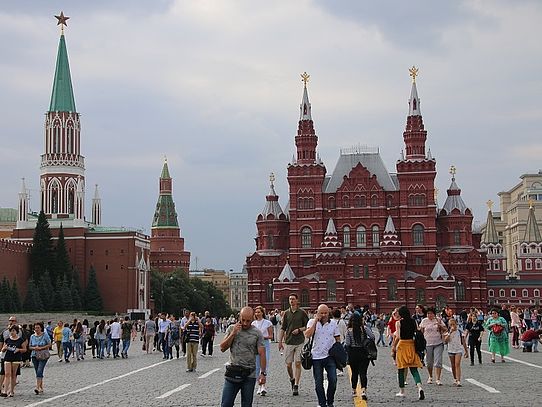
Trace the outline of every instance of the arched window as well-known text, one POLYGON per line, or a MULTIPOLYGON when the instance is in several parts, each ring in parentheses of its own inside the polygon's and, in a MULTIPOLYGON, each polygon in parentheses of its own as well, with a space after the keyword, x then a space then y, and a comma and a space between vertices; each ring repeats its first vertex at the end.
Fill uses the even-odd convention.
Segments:
POLYGON ((274 302, 273 289, 273 284, 271 283, 267 285, 266 292, 266 302, 270 303, 274 302))
POLYGON ((359 226, 356 231, 356 246, 360 248, 362 247, 366 247, 366 231, 365 227, 361 226, 359 226))
POLYGON ((327 295, 327 301, 336 301, 336 281, 332 279, 326 281, 327 295))
POLYGON ((387 203, 386 203, 388 208, 391 208, 393 205, 393 197, 390 195, 388 195, 387 198, 387 203))
POLYGON ((499 260, 494 260, 493 265, 493 269, 496 270, 500 270, 500 264, 499 260))
POLYGON ((412 231, 412 235, 413 245, 416 246, 420 246, 424 245, 424 228, 421 224, 417 224, 413 226, 412 231))
POLYGON ((528 291, 527 289, 523 289, 522 292, 522 297, 528 297, 528 291))
POLYGON ((372 195, 371 198, 371 206, 374 207, 378 206, 378 199, 377 195, 372 195))
POLYGON ((275 247, 274 243, 275 243, 274 235, 270 232, 268 232, 267 239, 267 249, 274 249, 275 247))
POLYGON ((55 214, 58 213, 59 209, 59 193, 57 185, 52 186, 51 197, 51 213, 55 214))
POLYGON ((534 289, 534 294, 533 292, 534 297, 540 297, 540 290, 538 289, 534 289))
POLYGON ((330 197, 328 201, 329 209, 335 209, 336 205, 335 207, 335 199, 334 197, 330 197))
POLYGON ((395 278, 391 277, 388 280, 388 300, 396 300, 397 298, 397 282, 395 278))
POLYGON ((463 281, 457 281, 455 285, 455 292, 456 300, 459 301, 465 301, 465 285, 463 281))
POLYGON ((60 151, 61 140, 60 137, 61 132, 60 123, 56 122, 54 126, 53 133, 53 153, 59 153, 60 151))
POLYGON ((375 225, 375 226, 372 227, 372 246, 375 247, 379 247, 380 243, 379 232, 379 227, 375 225))
POLYGON ((542 259, 536 259, 535 262, 535 268, 538 270, 542 269, 542 259))
POLYGON ((525 266, 526 270, 532 270, 532 260, 530 259, 526 259, 525 262, 525 266))
POLYGON ((350 247, 350 227, 348 226, 344 226, 343 231, 343 247, 348 248, 350 247))
POLYGON ((510 293, 510 297, 516 297, 516 291, 515 289, 511 289, 510 293))
POLYGON ((304 205, 305 201, 304 198, 300 197, 298 197, 298 202, 297 209, 305 209, 304 205))
POLYGON ((495 290, 492 289, 488 290, 488 297, 494 297, 494 291, 495 290))
POLYGON ((70 187, 69 191, 68 192, 68 213, 70 214, 74 214, 74 200, 75 192, 73 187, 70 187))
POLYGON ((425 304, 425 292, 424 288, 416 288, 416 303, 419 304, 425 304))
POLYGON ((309 293, 307 289, 303 289, 301 292, 300 305, 302 307, 308 307, 309 305, 309 293))
POLYGON ((355 206, 358 207, 365 207, 366 205, 366 199, 364 195, 356 195, 355 200, 355 206))
POLYGON ((359 278, 360 276, 360 266, 358 265, 354 265, 353 268, 353 277, 355 278, 359 278))
POLYGON ((461 245, 461 231, 457 229, 455 230, 454 231, 454 245, 461 245))
POLYGON ((312 232, 310 228, 308 227, 304 227, 301 231, 301 244, 302 248, 311 248, 312 246, 312 232))
POLYGON ((346 208, 350 207, 349 201, 349 197, 348 196, 344 196, 343 199, 343 207, 346 208))
POLYGON ((504 289, 500 289, 499 292, 499 297, 505 297, 505 291, 504 289))

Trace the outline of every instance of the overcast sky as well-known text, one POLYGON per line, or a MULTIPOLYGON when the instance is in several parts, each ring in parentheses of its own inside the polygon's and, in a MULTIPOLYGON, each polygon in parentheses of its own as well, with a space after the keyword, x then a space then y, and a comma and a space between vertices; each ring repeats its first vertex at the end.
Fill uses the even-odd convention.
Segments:
POLYGON ((329 174, 333 171, 341 148, 359 145, 378 146, 389 171, 393 173, 401 150, 411 84, 407 69, 414 64, 420 68, 417 84, 428 138, 427 144, 437 161, 439 201, 442 205, 450 182, 449 167, 455 164, 463 198, 479 222, 485 221, 487 199, 498 202, 497 193, 519 183, 519 175, 542 169, 542 44, 542 3, 538 1, 339 1, 173 1, 159 0, 21 1, 0 4, 0 117, 0 207, 16 207, 22 176, 32 192, 31 209, 38 210, 39 164, 44 142, 44 114, 49 106, 59 34, 54 15, 62 11, 69 17, 66 38, 77 109, 81 113, 82 150, 86 163, 86 216, 90 219, 90 203, 96 182, 101 190, 104 225, 141 228, 149 233, 158 193, 158 180, 165 154, 168 158, 178 216, 186 247, 192 254, 192 266, 240 270, 248 253, 254 250, 255 219, 264 206, 271 170, 276 174, 276 189, 283 209, 287 202, 286 167, 292 156, 302 93, 301 71, 310 73, 309 95, 319 143, 318 150, 329 174))

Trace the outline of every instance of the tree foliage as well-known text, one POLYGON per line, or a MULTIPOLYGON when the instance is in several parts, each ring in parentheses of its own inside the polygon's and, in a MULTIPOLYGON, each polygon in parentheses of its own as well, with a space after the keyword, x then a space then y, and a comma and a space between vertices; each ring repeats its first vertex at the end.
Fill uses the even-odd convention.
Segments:
POLYGON ((212 283, 204 281, 198 278, 194 278, 190 279, 185 271, 181 270, 176 271, 168 274, 155 271, 151 272, 151 296, 154 300, 156 310, 172 313, 178 315, 182 315, 182 310, 187 309, 197 312, 203 312, 208 310, 214 316, 223 316, 230 315, 232 311, 227 302, 222 291, 215 287, 212 283))
POLYGON ((49 228, 49 224, 43 210, 39 214, 33 237, 33 243, 30 254, 30 262, 32 281, 39 281, 39 279, 43 274, 47 270, 53 271, 54 267, 54 260, 52 238, 51 232, 49 228))
POLYGON ((56 249, 56 274, 54 277, 59 281, 64 278, 71 284, 73 278, 72 267, 66 246, 62 224, 61 225, 59 231, 58 239, 56 249))
POLYGON ((34 280, 30 279, 28 282, 28 287, 26 296, 23 307, 24 311, 31 312, 43 312, 43 306, 40 295, 38 284, 34 280))
POLYGON ((103 303, 101 295, 99 289, 95 270, 92 266, 89 271, 89 275, 87 284, 86 289, 84 295, 84 308, 89 311, 101 312, 103 309, 103 303))

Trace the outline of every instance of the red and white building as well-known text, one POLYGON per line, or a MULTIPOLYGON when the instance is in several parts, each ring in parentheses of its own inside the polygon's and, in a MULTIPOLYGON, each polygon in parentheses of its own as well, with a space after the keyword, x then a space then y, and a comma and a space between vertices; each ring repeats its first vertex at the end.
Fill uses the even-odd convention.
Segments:
POLYGON ((289 293, 298 293, 302 307, 315 308, 320 302, 336 307, 349 303, 369 306, 380 311, 389 311, 405 303, 412 308, 416 303, 448 305, 458 308, 472 306, 486 306, 486 256, 477 246, 477 240, 472 231, 472 213, 463 200, 452 169, 452 178, 444 206, 438 207, 435 196, 436 160, 426 148, 427 132, 424 127, 415 79, 412 84, 406 126, 403 133, 404 153, 396 163, 396 172, 389 173, 377 149, 363 148, 342 149, 333 172, 329 173, 317 152, 318 140, 314 126, 306 82, 303 91, 297 135, 295 136, 296 154, 288 166, 289 197, 284 211, 274 190, 273 177, 264 209, 257 217, 256 251, 246 258, 249 306, 261 304, 269 308, 287 308, 289 293))

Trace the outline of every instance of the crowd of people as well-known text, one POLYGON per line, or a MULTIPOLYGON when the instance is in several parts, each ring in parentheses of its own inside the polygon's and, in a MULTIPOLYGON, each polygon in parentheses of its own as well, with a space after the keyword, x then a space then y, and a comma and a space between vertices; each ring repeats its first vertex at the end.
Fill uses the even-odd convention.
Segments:
POLYGON ((91 325, 87 319, 43 324, 19 325, 15 316, 10 317, 8 325, 0 335, 1 366, 0 379, 0 397, 13 397, 21 368, 33 365, 36 378, 35 395, 41 395, 44 390, 44 371, 54 349, 59 363, 83 362, 87 356, 97 359, 128 358, 131 345, 148 354, 159 352, 165 359, 186 358, 186 372, 196 372, 198 357, 212 357, 215 338, 218 333, 225 333, 220 345, 221 352, 230 351, 230 360, 226 370, 221 407, 233 406, 239 391, 242 406, 252 406, 255 388, 258 396, 267 396, 271 344, 275 342, 284 361, 292 396, 298 396, 302 377, 302 357, 309 356, 319 407, 333 407, 338 376, 343 375, 346 363, 350 366, 352 396, 368 400, 368 370, 377 348, 390 347, 391 361, 397 367, 398 397, 404 398, 408 371, 412 375, 419 400, 426 398, 419 369, 427 368, 427 385, 442 386, 443 353, 448 354, 455 387, 462 387, 462 359, 470 359, 470 364, 482 363, 481 343, 486 336, 492 363, 503 363, 511 348, 522 348, 524 352, 538 352, 538 343, 542 343, 541 316, 537 309, 520 309, 503 305, 500 309, 492 308, 487 315, 481 310, 473 308, 456 312, 447 306, 441 312, 418 304, 412 314, 405 305, 387 314, 375 314, 367 307, 349 306, 331 309, 323 303, 313 312, 300 308, 297 294, 290 294, 288 309, 266 311, 262 306, 243 308, 238 316, 216 318, 207 311, 203 314, 187 311, 181 316, 162 313, 142 321, 132 321, 127 317, 96 321, 91 325), (324 371, 329 385, 324 390, 324 371), (358 382, 362 390, 358 395, 358 382))

